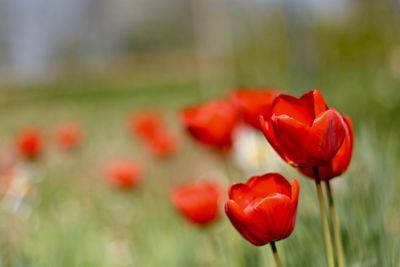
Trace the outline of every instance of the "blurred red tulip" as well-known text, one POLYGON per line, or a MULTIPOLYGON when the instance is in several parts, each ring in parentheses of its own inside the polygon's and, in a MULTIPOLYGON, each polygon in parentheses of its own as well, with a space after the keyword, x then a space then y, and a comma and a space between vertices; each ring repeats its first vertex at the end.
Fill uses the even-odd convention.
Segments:
MULTIPOLYGON (((335 177, 339 176, 346 171, 350 163, 352 155, 353 145, 353 128, 351 120, 345 115, 344 119, 346 123, 346 136, 342 145, 337 153, 327 165, 319 167, 319 175, 321 180, 327 181, 335 177)), ((309 177, 314 179, 314 175, 313 168, 310 167, 306 168, 301 168, 300 166, 299 170, 304 174, 309 177)))
POLYGON ((290 164, 296 167, 314 167, 326 165, 335 155, 343 144, 346 134, 346 124, 341 114, 334 109, 328 108, 319 90, 314 90, 303 95, 300 99, 287 95, 281 95, 276 98, 273 103, 270 118, 265 118, 260 115, 260 121, 263 132, 267 139, 280 156, 290 164))
POLYGON ((30 160, 33 160, 38 158, 42 152, 42 148, 43 144, 42 135, 38 129, 32 128, 31 129, 27 129, 19 134, 17 137, 17 147, 20 154, 26 158, 30 160))
POLYGON ((252 177, 246 184, 241 183, 235 184, 230 188, 229 195, 229 199, 225 205, 225 212, 233 225, 243 237, 256 246, 262 246, 272 241, 276 241, 287 237, 291 234, 295 226, 299 191, 299 185, 297 180, 293 178, 292 185, 281 175, 277 173, 269 173, 264 175, 252 177))
POLYGON ((171 155, 176 152, 178 148, 178 144, 177 140, 169 130, 166 124, 163 120, 161 114, 151 113, 142 113, 138 115, 133 117, 131 121, 131 130, 133 134, 139 137, 150 152, 157 156, 165 157, 171 155))
POLYGON ((179 211, 191 222, 200 225, 206 225, 215 221, 219 217, 222 192, 220 185, 214 182, 200 182, 196 183, 185 185, 175 189, 172 193, 172 201, 179 211))
POLYGON ((141 137, 148 138, 152 138, 160 129, 161 124, 163 124, 161 118, 159 114, 147 112, 144 112, 133 116, 131 122, 131 128, 132 134, 137 135, 141 137))
POLYGON ((243 118, 244 122, 255 128, 260 129, 260 120, 259 118, 262 114, 266 119, 270 115, 272 103, 276 96, 278 96, 278 92, 273 89, 256 90, 252 89, 240 89, 235 91, 231 93, 231 98, 233 102, 239 109, 243 118))
POLYGON ((176 152, 177 148, 178 150, 178 145, 177 140, 167 133, 159 132, 158 134, 154 135, 152 139, 147 139, 147 146, 152 153, 157 156, 164 157, 171 155, 176 152))
POLYGON ((115 162, 109 165, 107 169, 107 177, 109 178, 110 182, 119 187, 124 188, 133 188, 141 181, 143 177, 144 171, 142 167, 139 163, 135 162, 123 161, 115 162))
POLYGON ((82 129, 77 123, 73 122, 65 122, 57 127, 56 132, 56 136, 58 145, 61 149, 66 150, 71 150, 77 147, 81 144, 83 137, 83 131, 82 129))
POLYGON ((213 101, 204 104, 187 108, 181 112, 181 119, 188 132, 198 141, 204 144, 220 149, 226 149, 232 147, 232 135, 238 119, 238 112, 234 105, 226 101, 213 101))

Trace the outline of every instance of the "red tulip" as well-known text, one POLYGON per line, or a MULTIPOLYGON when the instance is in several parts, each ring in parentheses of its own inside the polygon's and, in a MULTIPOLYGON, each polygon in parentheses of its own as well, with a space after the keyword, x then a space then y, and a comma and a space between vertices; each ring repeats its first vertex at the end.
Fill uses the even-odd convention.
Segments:
POLYGON ((177 140, 169 130, 166 124, 163 120, 160 114, 152 113, 142 113, 132 119, 131 126, 132 133, 140 138, 149 151, 155 155, 164 157, 171 155, 176 152, 178 148, 178 144, 177 140))
POLYGON ((281 95, 276 98, 272 106, 271 115, 268 119, 260 115, 260 121, 263 132, 267 139, 280 156, 290 164, 296 167, 313 167, 326 165, 335 155, 341 147, 346 135, 346 124, 341 114, 334 109, 327 107, 321 93, 317 89, 303 95, 300 99, 287 95, 281 95))
POLYGON ((259 118, 261 114, 266 118, 270 115, 272 103, 275 98, 278 94, 275 90, 271 89, 260 90, 248 89, 240 89, 235 91, 231 93, 231 98, 234 104, 237 105, 242 115, 244 122, 255 128, 260 129, 260 122, 259 118))
POLYGON ((229 192, 229 199, 225 205, 225 212, 233 225, 243 237, 256 246, 262 246, 272 241, 276 241, 288 237, 292 232, 295 225, 299 191, 299 185, 297 180, 293 178, 292 185, 281 175, 277 173, 269 173, 264 175, 250 178, 246 184, 239 183, 232 186, 229 192))
POLYGON ((163 123, 159 114, 147 112, 143 112, 143 113, 133 116, 131 122, 131 130, 133 134, 144 138, 152 138, 152 136, 162 128, 163 123))
POLYGON ((107 176, 111 183, 122 188, 133 188, 142 180, 144 171, 142 167, 136 162, 121 161, 119 162, 115 162, 110 165, 107 169, 107 176))
POLYGON ((181 112, 181 119, 188 132, 199 142, 219 149, 226 149, 232 147, 232 135, 238 119, 238 112, 234 105, 226 101, 213 101, 201 105, 188 108, 181 112))
MULTIPOLYGON (((353 128, 351 120, 345 115, 344 119, 346 123, 346 136, 342 145, 339 150, 336 154, 327 165, 319 167, 319 175, 321 180, 327 181, 335 177, 339 176, 346 171, 350 163, 352 155, 353 145, 353 128)), ((314 178, 313 168, 307 167, 309 168, 298 168, 302 173, 311 178, 314 178)))
POLYGON ((219 217, 222 191, 220 185, 214 182, 200 182, 198 183, 189 184, 175 189, 172 193, 172 199, 173 203, 181 213, 184 216, 190 221, 195 224, 202 225, 206 225, 215 221, 219 217))
POLYGON ((77 147, 81 144, 83 136, 83 131, 81 127, 76 123, 74 122, 67 122, 58 126, 56 130, 56 134, 57 142, 60 148, 64 150, 71 150, 77 147))
POLYGON ((167 133, 160 132, 156 135, 154 135, 152 139, 148 139, 147 142, 147 146, 152 153, 157 156, 164 157, 171 155, 176 152, 178 148, 178 144, 175 138, 174 138, 170 135, 167 133))
POLYGON ((33 129, 28 129, 20 133, 18 137, 17 138, 17 145, 19 153, 26 158, 32 160, 37 159, 40 155, 42 151, 42 136, 39 130, 32 128, 33 129))

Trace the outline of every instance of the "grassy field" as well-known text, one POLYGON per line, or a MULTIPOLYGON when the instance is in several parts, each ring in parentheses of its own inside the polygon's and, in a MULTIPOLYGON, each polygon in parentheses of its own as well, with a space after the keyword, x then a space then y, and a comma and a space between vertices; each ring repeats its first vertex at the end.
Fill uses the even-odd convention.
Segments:
MULTIPOLYGON (((37 184, 36 196, 32 199, 33 211, 27 219, 2 209, 0 215, 0 266, 64 267, 138 266, 142 267, 251 266, 273 266, 269 247, 252 247, 235 231, 223 214, 219 222, 206 229, 192 226, 177 214, 170 202, 169 194, 173 186, 205 176, 212 176, 224 182, 227 174, 230 181, 246 181, 246 177, 233 165, 226 174, 225 165, 207 151, 193 144, 184 134, 178 123, 176 113, 179 108, 197 101, 223 95, 223 92, 206 91, 201 93, 192 82, 135 84, 129 81, 117 84, 105 81, 53 84, 30 90, 2 90, 0 96, 0 149, 5 155, 16 132, 28 125, 38 125, 50 136, 56 123, 69 119, 80 121, 85 128, 86 138, 83 147, 74 154, 63 154, 55 149, 49 136, 44 157, 37 166, 44 180, 37 184), (142 148, 137 140, 132 139, 126 126, 131 112, 143 109, 154 108, 164 113, 176 133, 182 136, 183 143, 178 155, 166 160, 155 159, 142 148), (147 168, 144 184, 132 191, 121 191, 110 186, 104 178, 104 169, 108 161, 126 158, 140 160, 147 168)), ((332 182, 341 223, 348 266, 367 266, 400 267, 400 198, 398 192, 400 188, 399 133, 399 104, 388 105, 389 101, 398 94, 397 82, 380 73, 371 77, 370 73, 343 70, 322 77, 317 85, 322 89, 329 104, 352 117, 355 124, 355 149, 352 164, 348 173, 332 182), (381 91, 383 79, 387 81, 381 91)), ((322 232, 314 184, 289 167, 282 171, 286 178, 299 177, 301 188, 297 224, 294 232, 289 239, 277 243, 282 254, 284 266, 326 266, 322 232)), ((290 84, 286 76, 275 76, 277 88, 288 88, 290 84)), ((297 95, 311 88, 286 90, 297 95)))

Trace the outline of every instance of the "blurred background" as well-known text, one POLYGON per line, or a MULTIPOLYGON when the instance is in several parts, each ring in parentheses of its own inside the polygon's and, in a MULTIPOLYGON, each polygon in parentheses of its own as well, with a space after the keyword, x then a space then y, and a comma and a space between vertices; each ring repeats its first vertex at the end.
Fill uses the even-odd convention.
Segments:
MULTIPOLYGON (((85 130, 84 145, 73 155, 61 155, 50 146, 38 166, 42 181, 34 184, 35 194, 28 200, 31 212, 22 214, 3 209, 0 214, 0 266, 272 266, 266 249, 252 247, 242 240, 225 219, 206 233, 180 220, 168 200, 171 187, 181 183, 206 176, 224 180, 226 175, 223 164, 185 138, 176 114, 182 107, 217 97, 223 97, 232 89, 238 87, 270 87, 299 96, 310 89, 321 89, 328 103, 353 119, 356 131, 355 154, 350 170, 335 188, 349 266, 399 266, 400 206, 399 188, 400 76, 400 2, 396 0, 247 0, 11 0, 0 0, 0 158, 3 166, 8 162, 16 134, 25 128, 33 126, 42 129, 49 144, 54 126, 66 120, 77 120, 85 130), (185 140, 179 152, 172 159, 158 160, 143 152, 139 144, 130 137, 127 125, 131 114, 145 109, 162 113, 172 131, 185 140), (135 192, 127 193, 110 188, 104 178, 104 169, 107 162, 122 158, 134 159, 146 164, 146 183, 135 192), (240 245, 234 249, 224 246, 226 237, 240 245), (206 238, 217 235, 217 249, 206 238), (245 251, 241 261, 235 258, 237 249, 245 251)), ((302 178, 303 193, 310 191, 310 196, 301 200, 297 229, 287 243, 283 244, 285 266, 324 266, 323 239, 319 234, 320 223, 312 185, 302 178)), ((234 181, 244 181, 247 177, 234 170, 234 181)), ((287 178, 300 175, 289 168, 283 171, 287 178)))

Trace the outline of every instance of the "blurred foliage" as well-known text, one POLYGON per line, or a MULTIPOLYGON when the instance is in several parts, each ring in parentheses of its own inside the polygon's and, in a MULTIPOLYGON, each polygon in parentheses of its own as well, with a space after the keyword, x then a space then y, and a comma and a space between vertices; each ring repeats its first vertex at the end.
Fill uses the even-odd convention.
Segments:
MULTIPOLYGON (((130 112, 150 105, 164 111, 177 131, 178 126, 175 111, 180 107, 196 101, 196 95, 188 93, 189 85, 167 85, 140 87, 136 90, 127 90, 122 86, 111 91, 100 88, 110 86, 99 82, 99 87, 72 90, 60 89, 40 89, 10 93, 0 113, 2 143, 11 142, 15 132, 31 122, 37 123, 48 133, 58 121, 69 118, 78 118, 86 127, 88 139, 84 147, 73 156, 60 154, 50 146, 41 167, 44 179, 39 186, 39 198, 34 201, 34 212, 28 220, 22 220, 5 212, 1 213, 2 266, 125 266, 114 257, 124 258, 123 251, 127 250, 131 258, 126 266, 263 266, 273 264, 268 247, 257 248, 250 245, 238 235, 226 219, 207 229, 197 229, 178 216, 169 201, 169 193, 173 185, 194 179, 206 169, 223 169, 223 163, 213 162, 208 153, 187 142, 180 154, 166 162, 155 160, 148 155, 129 137, 126 125, 130 112), (104 178, 103 170, 106 162, 120 157, 133 157, 149 164, 145 183, 134 192, 123 192, 109 187, 104 178)), ((399 262, 399 213, 397 190, 400 186, 396 175, 399 170, 397 132, 390 128, 375 127, 370 118, 356 115, 356 149, 350 172, 333 182, 349 266, 396 266, 399 262)), ((278 243, 279 248, 283 255, 285 266, 325 266, 323 241, 315 191, 312 183, 306 179, 301 179, 301 196, 296 230, 289 239, 278 243)), ((347 105, 340 101, 339 93, 331 94, 327 91, 327 102, 347 112, 347 105)), ((284 173, 286 177, 299 177, 298 173, 288 167, 284 173)), ((237 170, 230 173, 234 180, 245 180, 237 170)), ((373 116, 376 110, 367 109, 373 116)), ((353 102, 356 107, 360 102, 353 102)))
MULTIPOLYGON (((169 191, 173 185, 204 175, 204 170, 215 169, 224 173, 223 164, 186 140, 179 155, 165 162, 156 160, 141 150, 140 146, 130 139, 126 125, 131 111, 153 108, 164 112, 178 133, 179 127, 176 112, 181 107, 205 99, 225 96, 226 88, 218 90, 200 88, 196 81, 194 62, 189 48, 183 48, 189 35, 183 35, 175 49, 168 45, 155 55, 146 42, 162 42, 163 37, 134 40, 129 45, 144 52, 135 59, 138 64, 117 63, 101 73, 93 74, 69 72, 61 79, 47 84, 29 85, 24 88, 3 88, 0 92, 0 146, 5 147, 13 141, 14 134, 27 125, 37 124, 48 132, 60 121, 72 118, 79 119, 86 128, 88 138, 83 148, 74 156, 62 155, 50 148, 41 167, 44 178, 30 219, 24 220, 4 211, 0 212, 0 266, 88 266, 194 266, 273 266, 269 248, 251 246, 237 234, 225 218, 208 229, 196 229, 177 216, 169 201, 169 191), (134 192, 121 192, 110 187, 105 181, 103 171, 106 162, 119 157, 133 157, 149 164, 145 183, 134 192)), ((254 27, 249 18, 241 17, 240 27, 235 27, 235 68, 238 86, 272 86, 296 95, 313 88, 321 88, 328 103, 351 117, 355 123, 356 134, 354 158, 350 169, 343 178, 336 179, 333 184, 349 266, 399 266, 400 234, 399 160, 400 102, 399 89, 400 73, 396 71, 396 49, 400 49, 398 14, 400 8, 390 1, 353 1, 357 7, 342 23, 334 24, 323 21, 306 20, 291 30, 283 8, 254 27), (303 40, 298 32, 307 34, 303 40)), ((320 219, 313 184, 305 179, 301 179, 301 196, 296 230, 289 239, 278 243, 285 266, 325 266, 325 260, 320 219)), ((234 181, 246 179, 236 170, 229 174, 234 181)), ((284 175, 288 177, 299 177, 298 173, 288 167, 284 175)), ((174 31, 166 26, 164 31, 174 31)))

